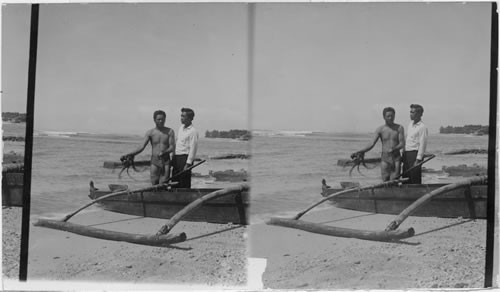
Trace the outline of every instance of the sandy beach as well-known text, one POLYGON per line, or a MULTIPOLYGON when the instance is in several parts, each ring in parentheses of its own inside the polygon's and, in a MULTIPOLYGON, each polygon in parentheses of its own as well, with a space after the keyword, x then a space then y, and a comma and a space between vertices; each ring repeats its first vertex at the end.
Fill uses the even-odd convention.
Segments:
POLYGON ((22 208, 18 207, 2 207, 2 263, 3 279, 18 279, 19 275, 19 265, 20 253, 21 235, 22 213, 22 208))
MULTIPOLYGON (((2 207, 2 244, 3 248, 2 253, 2 273, 3 279, 18 279, 19 275, 19 266, 20 252, 22 217, 22 207, 2 207)), ((2 164, 17 163, 24 163, 24 141, 3 141, 3 155, 2 164)), ((25 124, 23 123, 12 124, 3 122, 2 131, 3 129, 3 135, 7 136, 24 137, 25 124)))
MULTIPOLYGON (((481 220, 410 217, 399 228, 413 227, 416 232, 415 236, 396 242, 380 242, 327 236, 283 227, 260 224, 252 225, 249 231, 250 257, 267 258, 267 266, 263 276, 264 287, 278 289, 394 289, 417 288, 479 288, 484 287, 486 232, 486 220, 481 220)), ((383 230, 394 216, 390 215, 374 214, 336 208, 322 210, 313 211, 302 218, 307 221, 326 224, 334 226, 370 230, 383 230)))
MULTIPOLYGON (((155 247, 90 238, 62 231, 38 227, 31 225, 28 276, 28 280, 43 280, 121 283, 226 286, 241 286, 246 284, 246 253, 245 226, 190 222, 181 222, 173 228, 172 233, 186 232, 187 240, 169 247, 155 247)), ((122 232, 147 234, 156 233, 166 221, 159 219, 138 217, 98 210, 76 215, 69 222, 122 232)))

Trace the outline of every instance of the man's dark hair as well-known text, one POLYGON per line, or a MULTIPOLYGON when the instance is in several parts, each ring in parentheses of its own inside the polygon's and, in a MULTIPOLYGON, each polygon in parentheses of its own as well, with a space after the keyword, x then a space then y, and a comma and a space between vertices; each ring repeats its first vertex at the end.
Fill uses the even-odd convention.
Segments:
POLYGON ((383 109, 383 117, 385 117, 385 114, 388 112, 393 112, 391 113, 395 114, 395 112, 394 108, 390 107, 387 107, 383 109))
POLYGON ((186 113, 188 118, 192 120, 194 119, 195 114, 193 110, 189 108, 183 108, 182 107, 181 112, 185 112, 186 113))
POLYGON ((160 114, 164 116, 166 119, 166 114, 165 112, 161 110, 158 110, 154 112, 153 117, 155 120, 158 114, 159 116, 160 114))
POLYGON ((417 104, 411 104, 410 107, 411 109, 415 109, 417 113, 421 116, 423 115, 424 110, 422 106, 417 104))

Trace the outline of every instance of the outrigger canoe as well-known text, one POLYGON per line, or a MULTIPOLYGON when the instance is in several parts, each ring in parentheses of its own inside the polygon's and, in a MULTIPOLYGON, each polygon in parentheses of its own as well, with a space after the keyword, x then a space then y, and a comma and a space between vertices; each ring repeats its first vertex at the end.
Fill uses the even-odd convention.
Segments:
MULTIPOLYGON (((207 188, 195 189, 172 188, 170 189, 155 191, 147 191, 135 193, 129 193, 109 198, 98 202, 97 204, 104 209, 109 211, 138 216, 169 219, 189 204, 205 195, 220 190, 207 188)), ((196 210, 186 215, 183 220, 190 221, 216 223, 232 223, 246 225, 248 221, 247 218, 247 209, 249 205, 249 197, 248 192, 243 191, 214 199, 204 203, 196 210)), ((94 200, 109 194, 117 190, 126 190, 126 186, 115 186, 110 186, 111 191, 101 191, 94 189, 91 185, 89 197, 94 200)))
POLYGON ((123 241, 138 244, 157 246, 166 246, 185 241, 188 236, 184 232, 175 234, 170 231, 182 220, 221 223, 235 222, 241 224, 247 224, 246 209, 248 198, 249 186, 245 184, 216 190, 206 189, 169 189, 170 185, 157 185, 135 190, 118 190, 114 184, 113 192, 100 192, 93 187, 93 182, 91 182, 91 195, 92 201, 61 219, 57 220, 42 218, 32 223, 37 226, 61 230, 95 238, 117 241, 123 241), (97 203, 111 211, 134 215, 164 218, 168 218, 165 224, 154 234, 147 234, 127 233, 101 229, 69 222, 68 220, 84 209, 97 203), (121 198, 121 200, 111 200, 114 198, 121 198), (226 197, 233 200, 222 200, 226 197))
POLYGON ((23 202, 24 164, 17 163, 19 164, 4 164, 2 167, 2 206, 22 206, 23 202))
MULTIPOLYGON (((485 217, 486 212, 480 211, 479 216, 476 215, 476 205, 478 210, 486 210, 482 203, 482 197, 486 192, 487 176, 477 176, 458 182, 446 185, 422 185, 416 186, 399 184, 407 180, 406 178, 399 179, 363 187, 358 186, 335 191, 327 186, 323 179, 323 190, 324 198, 308 207, 291 218, 271 217, 267 224, 303 230, 309 232, 333 236, 362 239, 366 240, 387 241, 400 240, 414 236, 416 231, 412 228, 398 229, 403 221, 411 215, 419 214, 429 216, 441 217, 445 214, 451 214, 444 209, 454 209, 449 207, 454 205, 453 201, 460 199, 460 195, 466 198, 468 209, 468 216, 473 218, 485 217), (336 227, 325 224, 299 220, 305 214, 322 203, 347 195, 356 197, 353 204, 343 206, 350 209, 381 213, 381 209, 385 212, 396 212, 394 206, 402 204, 407 205, 387 226, 384 230, 366 230, 336 227), (448 195, 450 200, 444 201, 448 204, 437 204, 432 201, 449 193, 455 193, 452 196, 448 195), (413 197, 412 203, 407 204, 406 197, 413 197), (428 205, 432 208, 426 207, 427 211, 419 211, 428 205), (478 204, 473 197, 480 197, 478 204), (475 186, 484 187, 477 190, 475 186), (424 194, 419 193, 425 188, 424 194), (403 193, 408 194, 403 197, 403 193), (360 206, 365 206, 361 210, 360 206)), ((457 216, 458 212, 452 215, 457 216)))
MULTIPOLYGON (((361 190, 345 194, 341 194, 330 199, 330 200, 336 207, 366 212, 388 214, 399 214, 414 202, 426 194, 441 187, 445 186, 445 184, 424 184, 420 185, 402 184, 361 190)), ((486 218, 487 194, 487 184, 464 186, 435 197, 415 211, 411 216, 455 218, 457 217, 470 218, 486 218)), ((347 189, 334 188, 330 188, 323 182, 322 191, 322 196, 325 197, 334 193, 342 191, 347 189)))

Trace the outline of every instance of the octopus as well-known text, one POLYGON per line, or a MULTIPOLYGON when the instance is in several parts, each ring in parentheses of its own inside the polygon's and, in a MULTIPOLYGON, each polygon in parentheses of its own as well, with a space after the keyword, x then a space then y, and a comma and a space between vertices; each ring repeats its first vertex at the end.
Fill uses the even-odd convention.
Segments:
POLYGON ((351 157, 353 164, 353 165, 349 172, 349 176, 352 176, 352 172, 356 167, 358 172, 359 173, 362 175, 363 175, 360 170, 360 166, 362 165, 367 169, 374 169, 367 166, 364 159, 364 153, 362 152, 357 152, 353 154, 352 153, 351 157))
POLYGON ((130 174, 129 171, 130 167, 137 172, 138 172, 137 168, 135 167, 134 160, 134 156, 132 155, 125 155, 121 157, 120 160, 122 164, 122 168, 118 176, 119 179, 121 179, 121 177, 122 173, 126 170, 127 175, 131 178, 134 179, 130 174))

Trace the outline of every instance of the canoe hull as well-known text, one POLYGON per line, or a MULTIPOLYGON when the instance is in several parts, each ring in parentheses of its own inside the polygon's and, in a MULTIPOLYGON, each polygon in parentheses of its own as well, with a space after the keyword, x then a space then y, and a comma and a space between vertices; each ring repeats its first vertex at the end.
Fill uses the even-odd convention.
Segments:
POLYGON ((24 173, 3 173, 2 178, 2 206, 23 206, 23 183, 24 173))
MULTIPOLYGON (((171 189, 157 192, 143 192, 123 195, 114 197, 101 201, 97 204, 106 210, 131 215, 147 217, 169 219, 190 203, 199 198, 218 189, 171 189)), ((203 204, 200 208, 187 215, 183 220, 200 222, 223 223, 247 224, 248 192, 233 194, 212 200, 203 204)), ((89 198, 94 199, 112 193, 108 191, 91 191, 89 198)))
MULTIPOLYGON (((330 200, 336 207, 366 212, 388 214, 392 214, 396 215, 400 213, 418 199, 428 193, 440 187, 445 186, 442 184, 431 184, 427 185, 405 185, 390 187, 378 188, 350 193, 334 197, 330 200)), ((459 217, 468 218, 486 218, 487 189, 487 185, 477 185, 475 186, 469 186, 455 190, 449 192, 434 198, 411 215, 413 216, 453 218, 459 217)), ((344 189, 329 189, 323 188, 322 196, 327 196, 344 189)))

